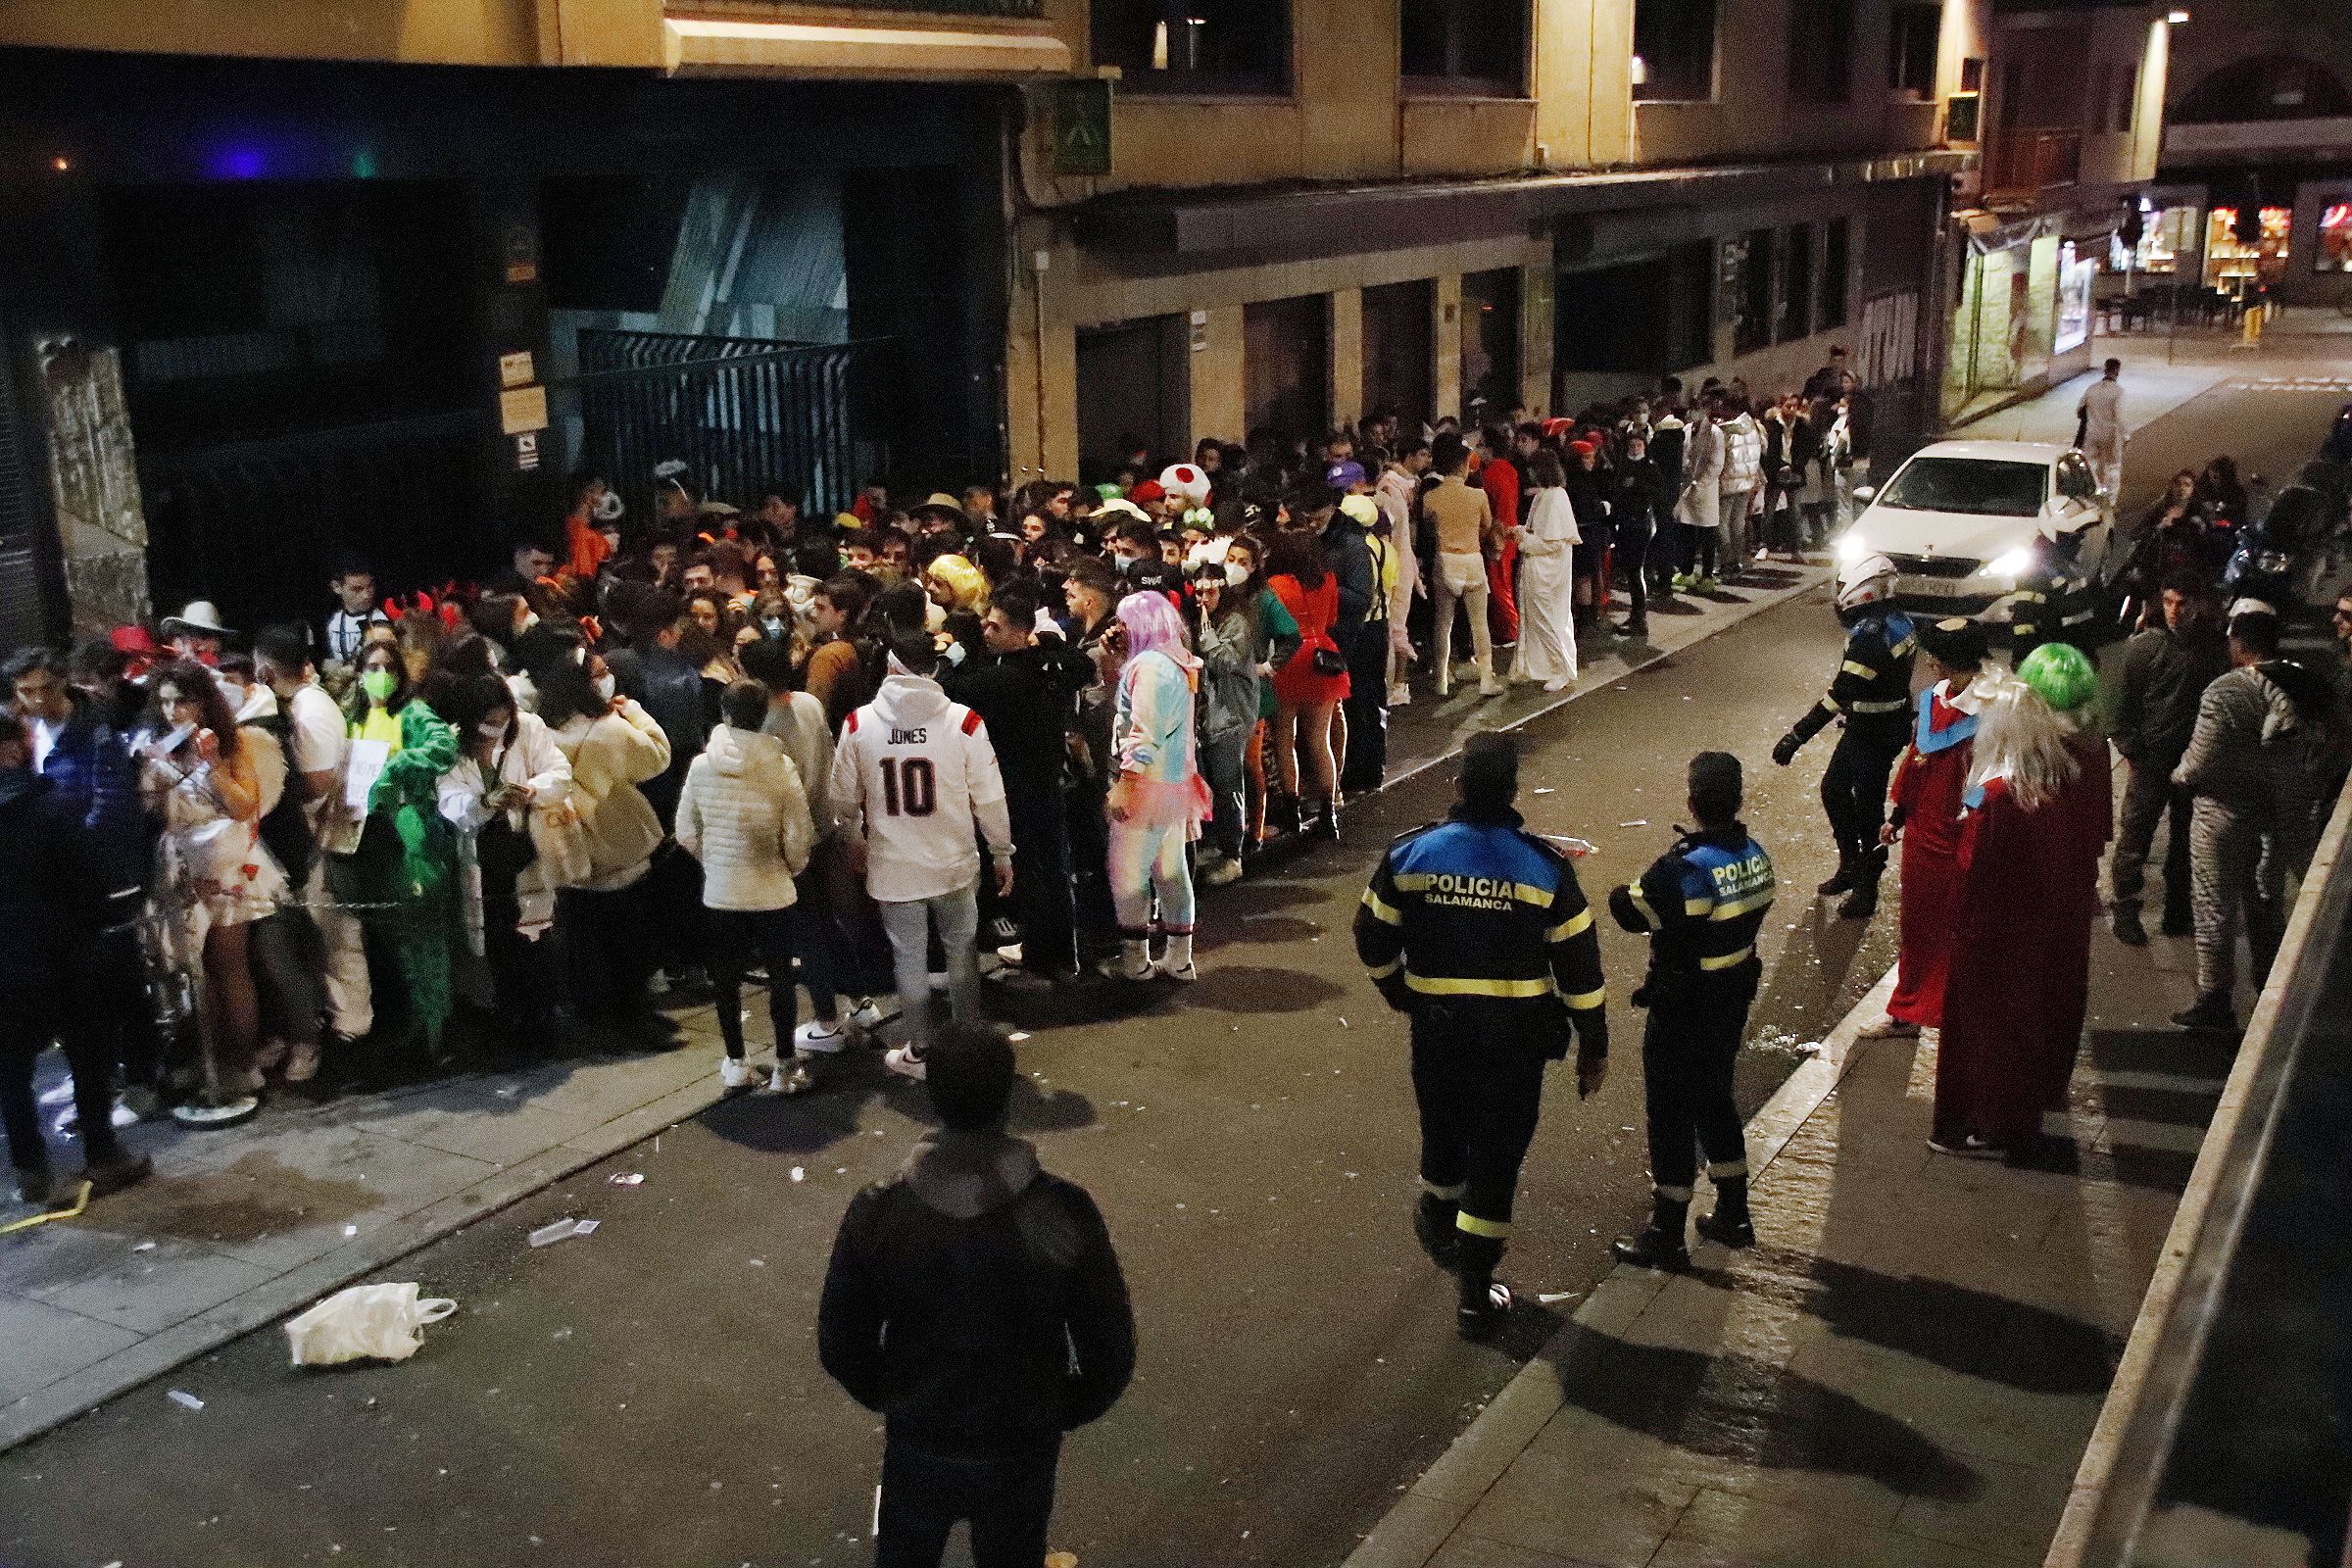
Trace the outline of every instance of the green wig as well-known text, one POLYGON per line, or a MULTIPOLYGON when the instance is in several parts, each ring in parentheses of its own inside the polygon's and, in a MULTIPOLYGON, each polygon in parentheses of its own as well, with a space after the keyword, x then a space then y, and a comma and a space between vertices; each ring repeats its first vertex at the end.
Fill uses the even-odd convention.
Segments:
POLYGON ((2080 649, 2063 642, 2045 643, 2029 655, 2018 668, 2018 677, 2036 692, 2054 712, 2071 713, 2090 704, 2097 696, 2097 676, 2094 664, 2080 649))

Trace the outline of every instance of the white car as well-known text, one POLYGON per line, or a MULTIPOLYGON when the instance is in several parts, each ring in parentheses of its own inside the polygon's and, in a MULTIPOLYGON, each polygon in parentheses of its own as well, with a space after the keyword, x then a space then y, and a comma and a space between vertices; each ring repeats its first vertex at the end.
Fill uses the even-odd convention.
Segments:
POLYGON ((1836 543, 1840 564, 1879 552, 1897 567, 1896 602, 1925 611, 2007 620, 2019 578, 2030 569, 2034 537, 2081 533, 2080 563, 2100 582, 2106 581, 2114 519, 2081 452, 2049 444, 1955 439, 1932 444, 1912 455, 1884 486, 1852 491, 1867 508, 1836 543))

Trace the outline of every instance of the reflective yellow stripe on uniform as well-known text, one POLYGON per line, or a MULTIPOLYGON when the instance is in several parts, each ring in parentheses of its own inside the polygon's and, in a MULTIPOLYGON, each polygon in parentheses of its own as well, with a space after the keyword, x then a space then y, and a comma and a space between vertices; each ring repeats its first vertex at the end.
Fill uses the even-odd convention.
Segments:
POLYGON ((1708 897, 1690 897, 1686 899, 1685 909, 1688 916, 1704 916, 1713 908, 1713 900, 1708 897))
POLYGON ((1477 1236, 1499 1239, 1508 1238, 1511 1233, 1511 1224, 1507 1221, 1495 1221, 1479 1218, 1464 1211, 1456 1214, 1456 1225, 1461 1231, 1477 1236))
POLYGON ((1775 890, 1767 889, 1740 900, 1716 906, 1713 909, 1710 918, 1717 920, 1729 920, 1767 906, 1774 901, 1775 890))
POLYGON ((1401 957, 1382 965, 1371 967, 1368 971, 1369 976, 1375 980, 1385 979, 1399 973, 1403 967, 1403 961, 1401 957))
POLYGON ((1821 706, 1833 713, 1841 712, 1843 708, 1834 696, 1826 695, 1820 700, 1821 706))
POLYGON ((1564 994, 1562 999, 1572 1010, 1588 1010, 1602 1006, 1606 999, 1605 986, 1586 993, 1564 994))
POLYGON ((1524 979, 1455 978, 1421 976, 1407 971, 1404 981, 1409 989, 1425 995, 1455 996, 1479 996, 1509 999, 1525 999, 1552 994, 1554 988, 1549 978, 1524 979))
POLYGON ((1914 706, 1909 700, 1887 700, 1889 701, 1856 702, 1850 710, 1856 714, 1874 714, 1908 710, 1914 706))
MULTIPOLYGON (((1427 872, 1409 872, 1394 875, 1391 880, 1393 887, 1400 893, 1425 892, 1439 885, 1443 879, 1458 883, 1467 879, 1427 872)), ((1550 906, 1556 897, 1552 891, 1521 882, 1503 883, 1497 882, 1493 884, 1497 892, 1507 887, 1512 897, 1518 901, 1541 908, 1550 906)))
POLYGON ((1363 907, 1377 919, 1390 925, 1402 925, 1401 912, 1379 897, 1375 891, 1367 889, 1361 901, 1363 907))
POLYGON ((1849 673, 1866 680, 1876 679, 1878 674, 1876 670, 1855 661, 1847 660, 1840 664, 1840 672, 1849 673))
POLYGON ((1716 956, 1699 957, 1698 966, 1701 971, 1718 971, 1734 967, 1745 961, 1752 956, 1753 950, 1751 945, 1735 953, 1716 956))
POLYGON ((1639 882, 1627 884, 1626 890, 1631 904, 1640 917, 1651 931, 1662 930, 1662 923, 1649 904, 1639 882))
POLYGON ((1593 919, 1592 910, 1588 907, 1573 917, 1549 929, 1545 934, 1546 943, 1555 943, 1567 940, 1592 927, 1593 919))

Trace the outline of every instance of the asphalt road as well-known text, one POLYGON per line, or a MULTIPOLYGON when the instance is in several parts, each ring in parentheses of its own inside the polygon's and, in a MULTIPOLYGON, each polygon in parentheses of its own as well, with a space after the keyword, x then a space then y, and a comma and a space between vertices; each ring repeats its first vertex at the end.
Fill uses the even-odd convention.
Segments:
MULTIPOLYGON (((320 1374, 290 1370, 276 1330, 255 1334, 0 1458, 0 1561, 13 1568, 244 1564, 849 1564, 866 1561, 879 1425, 824 1379, 812 1352, 814 1302, 833 1230, 851 1193, 891 1171, 929 1119, 919 1092, 864 1057, 812 1100, 738 1099, 414 1255, 386 1273, 464 1303, 412 1362, 320 1374), (524 1233, 565 1213, 601 1219, 595 1236, 533 1252, 524 1233), (201 1412, 169 1402, 167 1388, 200 1396, 201 1412)), ((1337 1562, 1606 1270, 1606 1243, 1645 1206, 1638 1062, 1640 943, 1605 934, 1617 1053, 1608 1084, 1585 1103, 1557 1074, 1519 1198, 1520 1230, 1504 1269, 1531 1304, 1499 1348, 1468 1348, 1452 1336, 1450 1292, 1408 1237, 1414 1146, 1401 1034, 1352 961, 1348 923, 1373 856, 1389 836, 1442 811, 1449 789, 1439 769, 1351 814, 1345 843, 1207 899, 1200 985, 1090 1016, 1011 1015, 1029 1029, 1015 1127, 1102 1201, 1128 1271, 1143 1338, 1138 1380, 1116 1411, 1067 1445, 1054 1541, 1088 1563, 1297 1566, 1337 1562)), ((1808 894, 1833 859, 1814 796, 1827 736, 1785 771, 1761 760, 1834 668, 1839 639, 1823 594, 1768 612, 1529 726, 1523 804, 1538 830, 1581 834, 1600 846, 1581 873, 1594 891, 1635 872, 1669 840, 1687 757, 1716 747, 1752 759, 1750 821, 1784 873, 1740 1094, 1752 1110, 1891 958, 1892 900, 1870 926, 1836 921, 1808 894)), ((2153 425, 2132 444, 2129 495, 2233 439, 2245 466, 2289 472, 2333 405, 2325 394, 2216 391, 2153 425)), ((718 1054, 706 1016, 684 1049, 718 1054)))

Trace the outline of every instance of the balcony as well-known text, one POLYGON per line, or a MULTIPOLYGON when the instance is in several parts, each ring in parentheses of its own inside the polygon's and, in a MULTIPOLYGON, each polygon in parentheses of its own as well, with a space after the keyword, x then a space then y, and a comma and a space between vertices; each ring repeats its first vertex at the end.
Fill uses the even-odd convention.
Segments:
POLYGON ((938 17, 1035 20, 1045 17, 1045 0, 709 0, 691 8, 699 14, 760 15, 818 6, 830 10, 897 13, 938 17))
POLYGON ((2081 173, 2082 132, 2078 128, 2027 129, 1993 133, 1984 141, 1983 161, 1983 191, 1984 200, 2031 198, 2049 188, 2077 184, 2081 173))
POLYGON ((690 7, 672 0, 663 18, 663 64, 672 74, 765 74, 841 79, 1005 80, 1065 75, 1072 68, 1070 47, 1046 24, 1046 0, 849 0, 848 4, 785 0, 696 0, 690 7))

